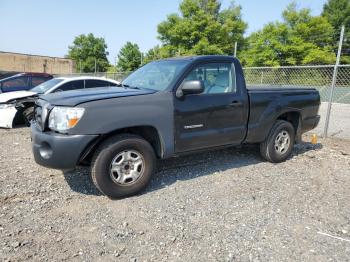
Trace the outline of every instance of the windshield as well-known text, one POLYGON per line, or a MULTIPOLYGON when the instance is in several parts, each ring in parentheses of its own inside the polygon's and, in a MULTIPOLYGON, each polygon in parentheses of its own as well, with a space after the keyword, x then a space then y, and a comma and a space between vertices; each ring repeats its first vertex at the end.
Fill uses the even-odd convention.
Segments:
POLYGON ((157 61, 149 63, 142 67, 137 70, 128 76, 122 83, 124 85, 128 87, 135 88, 140 88, 151 89, 161 91, 166 90, 172 82, 182 71, 189 62, 184 60, 168 60, 164 61, 157 61))
POLYGON ((55 78, 57 79, 52 79, 41 84, 31 89, 30 91, 40 94, 42 94, 44 93, 59 83, 63 81, 63 79, 59 79, 55 78))

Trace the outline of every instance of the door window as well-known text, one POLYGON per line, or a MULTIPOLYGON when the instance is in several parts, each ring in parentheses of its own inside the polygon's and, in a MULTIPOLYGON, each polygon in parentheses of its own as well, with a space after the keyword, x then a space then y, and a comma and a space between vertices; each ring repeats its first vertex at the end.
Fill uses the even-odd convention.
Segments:
POLYGON ((106 81, 100 80, 85 80, 85 88, 90 88, 101 87, 116 86, 116 84, 106 81))
POLYGON ((75 81, 71 81, 67 83, 64 84, 56 89, 55 92, 67 91, 79 89, 83 89, 84 87, 84 80, 77 80, 75 81))
POLYGON ((12 79, 3 82, 2 85, 3 91, 10 90, 17 88, 27 88, 28 86, 28 77, 20 77, 12 79))
POLYGON ((200 65, 194 68, 188 75, 185 79, 185 81, 200 80, 204 82, 205 89, 203 93, 206 94, 216 94, 234 92, 236 91, 235 82, 232 76, 232 68, 233 68, 231 63, 214 63, 210 64, 206 64, 200 65))
POLYGON ((32 87, 35 87, 44 82, 48 80, 49 80, 49 78, 39 77, 33 76, 32 79, 32 87))

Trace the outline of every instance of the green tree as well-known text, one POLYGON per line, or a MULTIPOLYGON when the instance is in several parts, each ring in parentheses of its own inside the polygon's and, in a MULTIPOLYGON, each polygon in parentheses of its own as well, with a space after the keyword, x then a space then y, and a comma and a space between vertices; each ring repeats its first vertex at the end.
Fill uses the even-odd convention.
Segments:
POLYGON ((332 42, 333 28, 326 18, 321 16, 311 16, 309 9, 296 10, 296 3, 292 3, 282 12, 283 22, 272 22, 263 27, 263 29, 253 33, 247 38, 248 44, 246 50, 242 53, 240 57, 245 65, 250 66, 273 66, 294 65, 317 64, 330 64, 335 62, 335 55, 332 49, 332 42))
POLYGON ((143 63, 145 64, 152 61, 170 57, 175 55, 176 53, 176 49, 171 46, 167 45, 168 46, 160 46, 158 45, 156 46, 146 52, 143 63))
POLYGON ((114 65, 110 65, 107 69, 107 73, 117 73, 118 72, 118 68, 114 65))
POLYGON ((322 15, 327 18, 333 27, 335 31, 333 35, 333 47, 335 54, 337 51, 339 41, 341 26, 344 25, 345 27, 345 40, 343 43, 343 50, 341 58, 341 63, 350 63, 350 0, 328 0, 328 2, 324 5, 322 15))
POLYGON ((107 45, 105 42, 104 38, 100 38, 96 37, 91 33, 87 35, 82 34, 76 37, 73 42, 73 45, 69 46, 68 57, 74 60, 78 71, 87 72, 95 72, 95 62, 96 64, 96 70, 100 72, 104 72, 108 68, 109 64, 107 57, 108 54, 107 49, 107 45))
POLYGON ((142 53, 141 53, 138 45, 130 42, 127 42, 121 49, 119 52, 118 57, 117 67, 119 71, 126 72, 133 71, 137 69, 141 64, 141 57, 142 53))
POLYGON ((150 58, 153 54, 151 53, 155 51, 162 54, 159 56, 192 55, 221 54, 233 55, 233 46, 236 41, 241 45, 244 41, 243 35, 248 25, 241 19, 241 6, 236 6, 232 3, 227 9, 221 10, 221 5, 219 0, 183 0, 180 6, 180 14, 170 14, 165 21, 161 22, 158 27, 159 38, 164 46, 155 48, 157 50, 150 50, 150 58))
MULTIPOLYGON (((347 31, 350 32, 350 1, 348 0, 328 0, 328 2, 324 5, 322 15, 327 18, 334 28, 336 33, 340 32, 341 28, 342 25, 346 26, 347 31)), ((338 36, 339 38, 339 33, 338 36)))

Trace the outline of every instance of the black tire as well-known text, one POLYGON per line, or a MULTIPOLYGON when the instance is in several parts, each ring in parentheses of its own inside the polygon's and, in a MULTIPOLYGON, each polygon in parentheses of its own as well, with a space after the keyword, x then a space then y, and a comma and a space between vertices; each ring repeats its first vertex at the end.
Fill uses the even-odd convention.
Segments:
POLYGON ((278 163, 286 160, 290 155, 293 149, 295 141, 295 131, 293 125, 289 122, 282 120, 277 120, 275 124, 272 127, 266 140, 260 144, 260 152, 263 158, 270 162, 274 163, 278 163), (275 145, 276 138, 282 133, 285 134, 286 131, 289 136, 289 145, 283 152, 279 152, 275 145))
POLYGON ((99 146, 93 157, 91 165, 91 175, 94 185, 98 188, 100 192, 112 199, 116 199, 134 195, 146 187, 149 182, 151 177, 155 170, 156 162, 156 157, 152 146, 145 140, 139 136, 128 134, 122 134, 108 139, 99 146), (128 150, 136 152, 144 159, 144 165, 142 175, 133 182, 129 184, 119 184, 112 179, 111 168, 112 163, 118 154, 128 151, 128 150))

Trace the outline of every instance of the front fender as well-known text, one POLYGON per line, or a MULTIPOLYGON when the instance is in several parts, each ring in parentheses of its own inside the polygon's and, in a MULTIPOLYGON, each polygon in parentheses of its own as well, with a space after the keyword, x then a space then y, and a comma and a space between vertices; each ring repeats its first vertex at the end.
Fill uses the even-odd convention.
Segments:
POLYGON ((174 110, 172 93, 162 92, 149 95, 134 96, 94 101, 79 105, 85 108, 85 113, 78 125, 69 131, 69 134, 76 135, 98 135, 105 136, 115 132, 118 130, 144 126, 153 127, 157 132, 159 136, 162 148, 162 156, 165 158, 171 156, 174 152, 174 110))
POLYGON ((10 107, 8 108, 0 109, 0 127, 5 128, 12 128, 13 126, 14 119, 17 113, 17 109, 14 107, 10 107))

